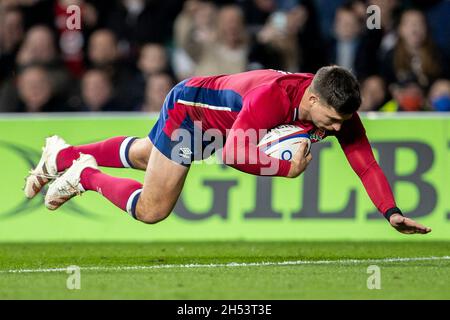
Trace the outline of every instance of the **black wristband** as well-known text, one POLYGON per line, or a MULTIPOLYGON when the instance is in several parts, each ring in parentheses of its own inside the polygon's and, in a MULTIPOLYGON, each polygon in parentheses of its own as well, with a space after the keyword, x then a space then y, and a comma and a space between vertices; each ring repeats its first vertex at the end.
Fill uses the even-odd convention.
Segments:
POLYGON ((402 217, 403 215, 401 211, 398 207, 394 207, 386 211, 384 215, 387 220, 390 221, 390 217, 394 214, 400 214, 402 217))

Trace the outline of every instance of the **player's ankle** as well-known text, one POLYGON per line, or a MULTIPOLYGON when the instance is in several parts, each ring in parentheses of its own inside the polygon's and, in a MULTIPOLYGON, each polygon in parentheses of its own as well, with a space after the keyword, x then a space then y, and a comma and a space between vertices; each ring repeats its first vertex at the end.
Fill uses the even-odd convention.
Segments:
POLYGON ((72 165, 73 161, 77 159, 79 156, 79 152, 75 150, 74 146, 70 146, 60 151, 59 152, 56 157, 56 167, 58 172, 61 172, 67 169, 72 165))
POLYGON ((80 183, 84 190, 94 190, 95 192, 96 188, 92 185, 92 181, 96 174, 101 173, 101 171, 100 170, 89 167, 88 167, 84 169, 83 170, 80 175, 80 183))

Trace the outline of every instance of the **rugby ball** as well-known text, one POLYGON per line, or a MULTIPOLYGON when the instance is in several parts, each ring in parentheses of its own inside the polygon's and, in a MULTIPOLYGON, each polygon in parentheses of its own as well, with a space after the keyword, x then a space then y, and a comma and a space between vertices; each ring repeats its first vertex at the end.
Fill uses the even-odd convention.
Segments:
POLYGON ((306 150, 305 157, 310 152, 311 142, 309 135, 303 128, 293 125, 280 125, 270 130, 261 140, 258 145, 259 149, 264 152, 269 156, 284 160, 291 160, 293 156, 297 151, 301 143, 305 141, 308 145, 306 150))

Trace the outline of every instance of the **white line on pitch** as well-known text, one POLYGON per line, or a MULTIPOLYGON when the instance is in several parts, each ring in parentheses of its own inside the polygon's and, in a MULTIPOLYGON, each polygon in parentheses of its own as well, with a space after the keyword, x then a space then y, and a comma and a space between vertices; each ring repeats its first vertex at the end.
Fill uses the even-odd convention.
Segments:
MULTIPOLYGON (((412 262, 423 261, 450 260, 450 256, 445 256, 437 257, 433 256, 431 257, 421 257, 399 258, 371 259, 355 259, 333 260, 299 260, 293 261, 271 262, 238 263, 234 262, 218 264, 172 264, 143 266, 110 266, 98 267, 94 266, 80 267, 80 270, 87 271, 121 271, 142 270, 161 269, 184 268, 224 268, 247 267, 281 266, 304 265, 338 264, 355 264, 378 263, 412 262)), ((66 272, 67 268, 61 267, 57 268, 19 269, 0 270, 0 273, 38 273, 61 272, 66 272)))

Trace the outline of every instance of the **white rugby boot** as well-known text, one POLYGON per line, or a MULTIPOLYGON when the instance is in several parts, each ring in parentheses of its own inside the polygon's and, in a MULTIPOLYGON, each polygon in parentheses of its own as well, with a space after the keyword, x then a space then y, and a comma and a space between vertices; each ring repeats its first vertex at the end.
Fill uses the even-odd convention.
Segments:
POLYGON ((55 179, 59 176, 57 171, 56 158, 60 151, 70 146, 60 137, 56 135, 46 138, 46 143, 42 150, 43 150, 41 158, 37 165, 34 169, 30 170, 29 175, 25 179, 24 193, 27 198, 32 199, 50 180, 55 179))
POLYGON ((50 185, 45 198, 45 206, 50 210, 55 210, 76 195, 81 195, 85 190, 80 182, 80 177, 83 170, 89 167, 91 168, 98 169, 97 163, 94 157, 90 155, 80 153, 80 157, 76 160, 74 160, 72 166, 63 174, 52 183, 50 185))

